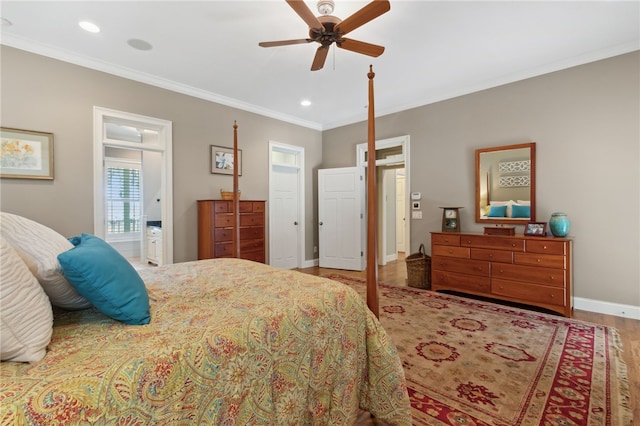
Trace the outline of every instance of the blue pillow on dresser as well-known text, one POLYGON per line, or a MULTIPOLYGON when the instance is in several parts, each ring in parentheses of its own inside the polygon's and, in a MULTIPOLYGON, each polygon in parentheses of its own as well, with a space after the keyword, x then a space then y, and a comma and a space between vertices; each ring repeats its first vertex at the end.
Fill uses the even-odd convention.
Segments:
POLYGON ((66 278, 77 291, 81 295, 91 302, 102 313, 127 324, 137 325, 148 324, 150 320, 150 313, 149 300, 145 285, 135 269, 123 256, 102 239, 90 234, 84 234, 80 236, 69 239, 75 247, 58 255, 58 259, 66 278))

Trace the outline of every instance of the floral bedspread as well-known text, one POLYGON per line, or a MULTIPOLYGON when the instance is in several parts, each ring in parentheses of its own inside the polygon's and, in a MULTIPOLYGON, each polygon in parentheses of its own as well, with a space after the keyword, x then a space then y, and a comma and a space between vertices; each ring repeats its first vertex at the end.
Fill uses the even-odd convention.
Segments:
POLYGON ((410 409, 403 370, 394 345, 359 295, 349 287, 331 280, 237 259, 217 259, 169 265, 140 271, 150 296, 152 321, 149 325, 133 326, 116 322, 93 309, 56 314, 53 337, 44 360, 33 364, 3 362, 0 368, 0 424, 66 425, 78 424, 166 425, 221 424, 234 425, 345 425, 354 423, 359 407, 392 424, 411 424, 410 409))

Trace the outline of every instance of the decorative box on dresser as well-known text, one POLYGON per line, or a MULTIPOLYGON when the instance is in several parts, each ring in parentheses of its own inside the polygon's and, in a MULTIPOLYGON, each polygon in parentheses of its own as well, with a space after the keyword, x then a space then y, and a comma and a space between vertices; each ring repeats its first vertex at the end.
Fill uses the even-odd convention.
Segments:
MULTIPOLYGON (((233 237, 234 205, 232 200, 198 200, 198 260, 214 258, 235 257, 233 251, 233 237)), ((240 236, 240 258, 266 263, 265 248, 265 201, 240 200, 239 204, 240 210, 239 214, 240 236)))
POLYGON ((545 308, 559 313, 570 318, 573 306, 572 287, 572 240, 564 238, 550 237, 502 236, 479 234, 433 232, 431 236, 432 245, 431 249, 432 290, 450 290, 545 308))

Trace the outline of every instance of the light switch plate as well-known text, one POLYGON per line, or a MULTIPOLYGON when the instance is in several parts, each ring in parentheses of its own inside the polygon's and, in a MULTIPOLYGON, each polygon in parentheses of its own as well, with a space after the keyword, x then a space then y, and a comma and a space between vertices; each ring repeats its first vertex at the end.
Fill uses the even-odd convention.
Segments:
POLYGON ((422 211, 412 211, 412 219, 422 219, 422 211))

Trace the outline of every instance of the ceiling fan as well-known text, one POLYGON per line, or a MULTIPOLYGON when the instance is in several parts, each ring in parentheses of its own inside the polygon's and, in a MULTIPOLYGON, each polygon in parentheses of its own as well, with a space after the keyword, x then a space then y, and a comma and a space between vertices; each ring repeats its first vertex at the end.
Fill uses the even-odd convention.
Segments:
POLYGON ((317 50, 311 68, 312 72, 323 68, 330 47, 334 42, 340 48, 374 57, 380 56, 384 51, 384 47, 352 39, 344 38, 343 36, 390 10, 390 3, 386 0, 374 0, 347 18, 343 20, 331 15, 334 9, 334 0, 320 0, 317 4, 320 16, 316 17, 303 0, 285 0, 291 7, 309 26, 309 38, 266 42, 259 42, 260 47, 271 47, 316 42, 321 45, 317 50))

